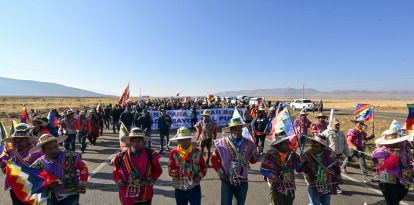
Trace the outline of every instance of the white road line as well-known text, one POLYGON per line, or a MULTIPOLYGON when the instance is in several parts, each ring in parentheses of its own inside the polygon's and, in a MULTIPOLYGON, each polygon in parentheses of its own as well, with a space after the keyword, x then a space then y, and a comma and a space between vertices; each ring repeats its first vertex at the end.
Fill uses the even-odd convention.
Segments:
POLYGON ((114 154, 112 154, 103 162, 91 172, 90 172, 88 180, 89 180, 104 167, 108 164, 109 164, 111 160, 115 157, 118 152, 117 150, 114 154))

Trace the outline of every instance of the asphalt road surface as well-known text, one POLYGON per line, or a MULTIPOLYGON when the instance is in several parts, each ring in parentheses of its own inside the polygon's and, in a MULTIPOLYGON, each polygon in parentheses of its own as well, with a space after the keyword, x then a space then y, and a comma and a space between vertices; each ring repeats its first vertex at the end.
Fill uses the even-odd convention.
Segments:
MULTIPOLYGON (((118 134, 112 134, 109 130, 105 130, 104 135, 99 138, 96 146, 88 147, 85 154, 83 155, 83 159, 89 168, 90 178, 86 194, 82 195, 80 201, 82 205, 107 205, 120 204, 118 196, 117 187, 112 179, 112 173, 113 167, 108 163, 119 149, 118 134)), ((362 178, 359 173, 359 169, 348 168, 349 173, 343 176, 345 184, 341 186, 343 190, 342 194, 332 196, 331 204, 364 205, 362 204, 381 205, 386 204, 376 184, 369 183, 365 184, 361 182, 362 178)), ((246 205, 256 205, 261 204, 268 205, 270 202, 268 185, 263 180, 259 172, 260 161, 252 166, 249 176, 249 188, 246 205)), ((153 204, 157 205, 166 204, 175 204, 174 194, 174 190, 171 185, 171 178, 167 175, 168 152, 164 152, 161 162, 164 171, 157 184, 154 188, 153 204)), ((202 191, 202 204, 211 205, 220 204, 220 182, 213 168, 209 168, 206 176, 201 183, 202 191)), ((306 185, 301 174, 297 174, 297 189, 294 204, 299 205, 306 205, 309 203, 306 189, 306 185)), ((0 192, 0 205, 7 205, 11 204, 9 192, 2 190, 0 192)), ((414 204, 414 195, 411 191, 401 205, 414 204)), ((158 152, 159 146, 159 134, 153 134, 153 146, 158 152)), ((0 183, 4 184, 4 175, 0 173, 0 183)))

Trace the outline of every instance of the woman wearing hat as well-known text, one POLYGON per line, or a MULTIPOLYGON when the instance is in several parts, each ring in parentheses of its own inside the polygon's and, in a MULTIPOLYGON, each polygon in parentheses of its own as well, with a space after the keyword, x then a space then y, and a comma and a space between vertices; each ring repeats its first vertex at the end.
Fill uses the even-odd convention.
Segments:
POLYGON ((193 146, 192 142, 195 138, 195 136, 191 136, 190 130, 184 127, 177 130, 177 135, 170 140, 178 142, 178 147, 172 150, 169 156, 169 160, 168 167, 169 174, 173 179, 173 185, 175 189, 175 197, 177 205, 186 205, 190 202, 190 205, 201 205, 201 191, 200 182, 202 178, 206 175, 207 171, 207 166, 199 148, 193 146))
POLYGON ((32 121, 33 128, 32 128, 31 132, 32 136, 37 137, 37 138, 44 134, 48 134, 50 133, 48 129, 46 129, 48 124, 48 122, 47 118, 43 118, 40 116, 36 116, 32 121))
POLYGON ((312 123, 311 127, 311 131, 313 136, 318 135, 316 134, 321 133, 327 129, 329 124, 326 121, 327 116, 323 113, 319 113, 317 116, 317 122, 313 123, 312 123))
MULTIPOLYGON (((12 134, 10 138, 6 138, 2 141, 5 143, 12 143, 14 148, 7 151, 5 147, 5 153, 1 155, 0 162, 0 167, 3 173, 6 173, 6 162, 9 161, 21 165, 29 166, 40 157, 44 154, 40 152, 35 154, 30 155, 29 152, 34 146, 31 142, 35 141, 37 139, 29 134, 29 126, 24 123, 19 123, 15 128, 16 130, 14 134, 12 134)), ((25 205, 25 203, 21 202, 11 188, 9 184, 6 179, 5 184, 5 190, 10 189, 10 194, 13 205, 25 205)))
POLYGON ((79 204, 79 194, 82 193, 82 194, 86 193, 86 186, 89 174, 88 173, 88 169, 84 162, 81 160, 82 154, 68 150, 59 150, 59 144, 66 140, 67 136, 55 137, 49 134, 43 134, 38 140, 37 145, 29 152, 33 154, 42 151, 44 156, 36 160, 31 166, 34 168, 39 169, 55 176, 59 179, 61 183, 53 185, 51 196, 48 200, 48 204, 70 205, 75 204, 79 204))
POLYGON ((208 167, 209 165, 210 158, 211 156, 211 152, 212 140, 215 140, 217 136, 217 124, 212 120, 211 119, 210 115, 210 111, 206 110, 204 110, 202 116, 203 116, 202 120, 198 122, 195 128, 196 128, 196 132, 197 140, 200 141, 200 147, 203 154, 205 153, 204 150, 206 147, 207 151, 207 156, 206 163, 208 167))
POLYGON ((311 147, 303 153, 300 157, 300 159, 303 164, 304 174, 305 180, 308 185, 308 194, 309 200, 311 205, 329 205, 330 203, 331 195, 337 194, 337 190, 336 188, 338 183, 342 184, 343 182, 341 175, 340 168, 337 162, 335 155, 325 142, 326 139, 320 135, 311 138, 307 138, 312 142, 311 147))
POLYGON ((123 152, 119 152, 112 162, 114 166, 113 174, 113 179, 119 187, 119 196, 122 205, 149 205, 152 203, 153 191, 153 183, 162 175, 162 169, 159 161, 161 157, 157 152, 144 146, 144 141, 149 139, 145 135, 143 130, 134 127, 126 139, 127 141, 129 137, 130 148, 123 152))
POLYGON ((243 205, 246 199, 248 188, 248 184, 247 180, 251 162, 253 164, 257 162, 256 145, 242 136, 242 132, 244 124, 240 118, 232 118, 229 123, 230 135, 221 138, 214 141, 216 149, 212 156, 212 165, 219 176, 221 181, 221 205, 231 205, 233 197, 235 197, 238 205, 243 205))
POLYGON ((404 144, 407 140, 413 138, 410 136, 397 134, 396 130, 387 130, 383 132, 383 136, 374 142, 381 147, 373 152, 372 158, 376 169, 376 175, 375 179, 379 182, 379 186, 387 204, 390 205, 398 204, 407 195, 409 186, 414 184, 412 162, 409 152, 404 144))
POLYGON ((260 169, 261 173, 269 183, 271 200, 271 205, 292 205, 295 197, 295 169, 297 172, 301 171, 302 164, 299 160, 299 156, 293 151, 289 150, 290 143, 289 138, 283 130, 280 130, 276 132, 274 141, 270 143, 271 148, 265 156, 261 164, 260 169))
POLYGON ((365 119, 361 118, 359 118, 351 121, 354 123, 354 128, 350 129, 347 134, 347 142, 349 147, 352 151, 352 156, 348 158, 345 159, 341 167, 342 168, 342 172, 346 173, 346 167, 348 163, 353 157, 357 157, 359 160, 360 169, 364 179, 364 183, 370 181, 370 179, 366 170, 366 167, 365 156, 363 152, 364 150, 365 142, 367 141, 375 138, 375 136, 373 133, 371 136, 367 137, 367 133, 362 129, 367 126, 365 123, 365 119))

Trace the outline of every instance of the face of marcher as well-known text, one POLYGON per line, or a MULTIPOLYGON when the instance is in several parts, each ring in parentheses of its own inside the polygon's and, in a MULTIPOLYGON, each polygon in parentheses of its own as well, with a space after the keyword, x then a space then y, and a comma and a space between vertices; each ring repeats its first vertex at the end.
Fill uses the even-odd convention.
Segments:
POLYGON ((135 148, 135 150, 140 150, 144 145, 144 139, 141 137, 133 137, 135 138, 131 138, 130 141, 131 146, 135 148))
POLYGON ((178 144, 184 149, 188 149, 190 147, 191 143, 191 139, 180 139, 179 141, 178 139, 178 144))
POLYGON ((32 125, 33 125, 35 129, 39 129, 41 126, 41 124, 39 122, 35 121, 33 121, 32 125))
POLYGON ((335 125, 335 129, 338 130, 340 130, 340 124, 339 123, 335 125))
POLYGON ((306 120, 307 119, 307 115, 302 115, 299 117, 303 120, 306 120))
POLYGON ((204 121, 209 121, 210 117, 209 115, 204 115, 203 118, 204 121))
POLYGON ((285 153, 289 151, 289 148, 290 144, 289 140, 286 140, 278 144, 276 145, 278 146, 276 146, 279 151, 283 153, 285 153))
POLYGON ((52 141, 42 146, 42 150, 46 157, 53 159, 57 157, 59 153, 59 146, 57 142, 58 141, 52 141))
POLYGON ((326 119, 325 117, 319 117, 318 120, 320 123, 325 123, 326 119))
POLYGON ((17 138, 13 138, 13 144, 17 149, 20 152, 26 149, 30 146, 30 143, 29 138, 23 137, 15 137, 17 138))
POLYGON ((235 139, 240 139, 242 136, 242 128, 244 127, 240 126, 233 126, 235 127, 231 127, 231 133, 235 139))
POLYGON ((323 149, 323 145, 313 140, 312 139, 312 144, 311 148, 313 152, 317 154, 322 153, 324 148, 323 149))
POLYGON ((362 130, 364 126, 362 123, 356 123, 355 127, 356 126, 359 130, 362 130))

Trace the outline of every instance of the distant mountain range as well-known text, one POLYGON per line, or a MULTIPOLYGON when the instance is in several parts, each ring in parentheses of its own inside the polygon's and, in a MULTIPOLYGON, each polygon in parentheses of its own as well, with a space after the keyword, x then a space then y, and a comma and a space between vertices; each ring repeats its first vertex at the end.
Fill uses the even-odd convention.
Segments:
MULTIPOLYGON (((324 92, 309 88, 304 90, 305 98, 309 98, 334 99, 346 98, 355 99, 394 99, 409 100, 414 99, 414 91, 405 91, 401 90, 393 91, 379 91, 357 90, 336 90, 324 92)), ((251 90, 229 91, 221 92, 214 94, 220 96, 241 96, 239 95, 254 96, 272 97, 283 98, 302 98, 302 89, 288 88, 275 88, 273 89, 259 89, 251 90)))
POLYGON ((0 96, 53 96, 84 97, 101 97, 108 96, 98 93, 89 91, 71 87, 66 86, 54 83, 43 82, 28 80, 20 80, 8 78, 0 77, 0 96))

